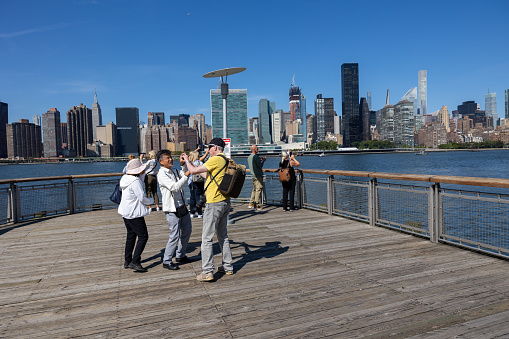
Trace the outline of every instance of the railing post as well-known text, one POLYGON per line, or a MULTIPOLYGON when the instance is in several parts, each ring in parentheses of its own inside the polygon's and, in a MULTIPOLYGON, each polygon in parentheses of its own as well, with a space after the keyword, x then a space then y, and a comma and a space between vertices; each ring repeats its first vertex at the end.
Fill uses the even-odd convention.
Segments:
POLYGON ((267 201, 266 192, 266 186, 267 178, 265 175, 262 177, 263 182, 261 196, 261 204, 264 205, 265 205, 267 201))
POLYGON ((334 186, 334 176, 330 175, 327 180, 327 210, 329 215, 332 215, 334 210, 335 200, 334 191, 335 193, 334 186))
POLYGON ((430 241, 437 243, 439 234, 440 222, 440 209, 439 205, 440 205, 439 193, 440 187, 438 183, 436 183, 430 186, 429 199, 428 220, 430 236, 430 241))
POLYGON ((303 208, 303 194, 302 185, 303 175, 301 171, 297 171, 296 176, 296 190, 297 200, 297 204, 299 208, 303 208))
POLYGON ((368 195, 368 214, 369 222, 371 226, 375 226, 376 224, 377 213, 376 211, 377 201, 376 186, 377 182, 375 178, 369 180, 368 195))
POLYGON ((9 211, 11 219, 13 223, 17 223, 20 221, 21 217, 20 194, 18 190, 18 186, 13 183, 10 184, 9 205, 9 211))
POLYGON ((74 214, 76 211, 76 196, 74 183, 72 179, 72 178, 68 180, 67 197, 68 205, 68 209, 70 214, 74 214))

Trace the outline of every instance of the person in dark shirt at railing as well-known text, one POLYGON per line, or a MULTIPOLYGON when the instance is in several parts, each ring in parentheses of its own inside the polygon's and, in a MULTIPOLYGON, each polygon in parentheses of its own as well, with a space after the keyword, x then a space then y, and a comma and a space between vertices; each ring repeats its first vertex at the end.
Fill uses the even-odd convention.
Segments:
POLYGON ((295 158, 291 151, 288 154, 285 150, 282 153, 282 159, 279 165, 279 169, 284 169, 289 168, 290 172, 290 181, 286 182, 282 182, 283 192, 283 211, 294 211, 295 207, 294 206, 294 199, 296 182, 296 178, 294 168, 300 166, 300 164, 295 158), (288 196, 290 201, 289 208, 288 207, 288 196))

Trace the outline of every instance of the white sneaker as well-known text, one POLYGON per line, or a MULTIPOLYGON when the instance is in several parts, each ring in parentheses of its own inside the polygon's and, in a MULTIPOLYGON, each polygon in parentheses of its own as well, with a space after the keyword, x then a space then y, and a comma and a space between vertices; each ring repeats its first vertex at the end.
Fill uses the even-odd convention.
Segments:
POLYGON ((156 207, 156 211, 160 211, 162 209, 160 207, 156 207))
POLYGON ((200 213, 197 218, 200 219, 204 218, 203 217, 202 213, 201 215, 200 213))
POLYGON ((192 218, 196 218, 196 214, 192 214, 191 212, 190 217, 192 218))

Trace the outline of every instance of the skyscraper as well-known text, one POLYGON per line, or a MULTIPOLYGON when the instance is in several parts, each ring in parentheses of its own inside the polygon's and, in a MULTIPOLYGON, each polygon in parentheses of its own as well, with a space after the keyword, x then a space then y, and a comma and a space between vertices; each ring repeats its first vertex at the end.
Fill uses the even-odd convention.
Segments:
POLYGON ((248 134, 247 130, 248 124, 247 95, 247 89, 229 89, 227 100, 227 136, 223 136, 223 101, 220 89, 213 89, 210 91, 211 101, 211 110, 212 132, 213 138, 230 138, 233 145, 248 144, 248 134))
POLYGON ((123 108, 116 108, 117 143, 116 148, 116 154, 119 156, 127 156, 130 154, 138 155, 139 151, 139 133, 138 129, 139 123, 139 109, 136 107, 125 107, 123 108))
POLYGON ((81 157, 87 157, 87 145, 93 143, 92 113, 91 110, 81 103, 80 106, 75 106, 67 111, 67 122, 68 128, 67 132, 68 136, 68 150, 76 150, 76 156, 81 157))
POLYGON ((198 132, 198 136, 200 141, 200 144, 204 144, 208 141, 206 140, 205 125, 205 116, 202 114, 194 114, 196 115, 191 115, 189 118, 189 126, 192 128, 196 128, 198 132))
POLYGON ((362 97, 360 100, 359 109, 359 114, 362 120, 362 140, 369 140, 371 139, 370 134, 370 115, 369 106, 367 102, 366 98, 362 97))
POLYGON ((32 119, 32 123, 36 125, 37 126, 41 126, 41 116, 39 115, 34 115, 32 119))
POLYGON ((7 148, 6 125, 8 124, 8 104, 0 101, 0 158, 7 158, 8 155, 7 148))
POLYGON ((413 103, 413 111, 415 116, 418 112, 418 100, 417 87, 415 87, 410 89, 406 92, 406 93, 401 99, 401 101, 405 101, 403 100, 409 101, 413 103))
POLYGON ((419 110, 419 115, 427 115, 427 71, 425 70, 420 70, 418 73, 418 82, 419 110))
POLYGON ((394 142, 394 110, 395 110, 393 105, 385 105, 380 112, 380 132, 382 140, 386 140, 394 142))
POLYGON ((44 157, 57 157, 62 154, 62 144, 60 120, 60 112, 55 108, 50 108, 47 112, 42 115, 42 125, 43 141, 44 157))
POLYGON ((493 122, 493 128, 496 128, 498 119, 497 107, 496 100, 496 93, 489 93, 485 95, 485 113, 487 118, 492 116, 493 122))
POLYGON ((362 127, 361 125, 362 121, 359 112, 359 82, 358 63, 345 63, 341 65, 342 104, 343 142, 344 146, 350 146, 355 142, 362 140, 362 127))
POLYGON ((271 116, 275 111, 275 102, 271 102, 266 99, 260 99, 258 107, 258 140, 260 144, 271 143, 272 141, 272 135, 271 116))
POLYGON ((396 147, 401 146, 405 146, 414 147, 414 120, 413 103, 409 101, 404 100, 397 103, 394 107, 394 120, 393 118, 394 128, 393 130, 394 134, 394 142, 396 147))
MULTIPOLYGON (((291 86, 289 90, 289 109, 290 115, 289 120, 293 125, 291 132, 293 136, 291 139, 292 142, 305 142, 307 138, 305 137, 306 131, 306 101, 305 97, 302 93, 300 88, 295 85, 294 77, 292 78, 292 82, 291 86), (297 125, 293 124, 294 121, 297 121, 297 125)), ((288 121, 286 121, 285 127, 288 121)))
POLYGON ((367 102, 369 110, 372 110, 372 103, 371 92, 369 92, 371 91, 367 92, 367 102))
POLYGON ((274 112, 271 116, 272 136, 272 143, 275 143, 281 141, 282 125, 283 114, 283 110, 279 109, 274 112))
POLYGON ((315 112, 317 136, 316 139, 318 141, 325 141, 326 134, 329 133, 334 134, 334 98, 322 98, 322 94, 318 94, 315 100, 315 112))
POLYGON ((96 130, 97 126, 103 125, 102 124, 102 115, 100 105, 98 104, 96 91, 95 90, 94 102, 92 108, 92 125, 93 137, 93 141, 97 140, 97 134, 96 130))
POLYGON ((445 105, 439 110, 438 117, 437 115, 438 122, 442 123, 446 128, 446 132, 450 132, 450 115, 448 109, 446 105, 445 105))

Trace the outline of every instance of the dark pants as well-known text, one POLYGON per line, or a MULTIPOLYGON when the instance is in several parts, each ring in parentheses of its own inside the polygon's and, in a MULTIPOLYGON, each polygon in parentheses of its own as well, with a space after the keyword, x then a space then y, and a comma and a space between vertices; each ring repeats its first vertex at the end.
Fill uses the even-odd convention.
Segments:
POLYGON ((190 209, 190 213, 193 214, 198 211, 198 214, 202 214, 202 208, 198 208, 196 207, 196 203, 200 200, 200 196, 204 193, 204 182, 191 182, 191 184, 189 184, 190 194, 190 203, 189 205, 190 209))
POLYGON ((125 261, 131 263, 140 264, 141 259, 141 255, 143 251, 148 240, 148 234, 147 227, 143 216, 138 218, 130 219, 123 218, 127 231, 127 235, 125 247, 125 261), (138 241, 136 243, 136 237, 138 237, 138 241))
POLYGON ((294 208, 294 198, 295 192, 296 178, 291 178, 293 179, 289 182, 284 182, 282 183, 283 189, 283 209, 286 210, 288 209, 288 195, 290 199, 290 204, 289 208, 293 210, 294 208))
POLYGON ((157 192, 157 177, 154 175, 146 175, 145 178, 145 186, 146 194, 148 198, 154 197, 154 202, 157 206, 159 204, 159 200, 157 192))

